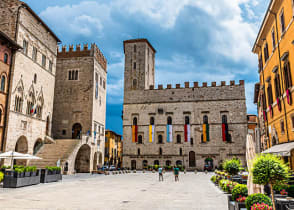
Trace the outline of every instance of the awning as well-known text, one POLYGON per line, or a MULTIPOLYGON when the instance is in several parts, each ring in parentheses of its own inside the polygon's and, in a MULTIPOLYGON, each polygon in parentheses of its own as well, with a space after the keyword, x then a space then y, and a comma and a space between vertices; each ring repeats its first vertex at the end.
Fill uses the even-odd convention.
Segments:
POLYGON ((291 156, 291 150, 294 149, 294 142, 289 142, 291 143, 285 143, 273 146, 270 148, 262 152, 263 153, 270 153, 282 156, 291 156))

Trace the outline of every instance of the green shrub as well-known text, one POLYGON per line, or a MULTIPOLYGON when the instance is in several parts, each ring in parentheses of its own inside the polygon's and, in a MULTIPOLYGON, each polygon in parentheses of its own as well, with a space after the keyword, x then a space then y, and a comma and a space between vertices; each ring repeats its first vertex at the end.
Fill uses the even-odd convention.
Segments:
POLYGON ((13 170, 17 173, 23 173, 24 172, 24 168, 16 168, 13 170))
POLYGON ((158 170, 159 166, 160 165, 154 165, 154 169, 157 170, 158 170))
POLYGON ((226 160, 223 165, 225 171, 230 175, 237 175, 240 170, 241 166, 241 163, 239 159, 234 158, 230 160, 226 160))
POLYGON ((216 183, 216 175, 214 175, 209 179, 214 183, 216 183))
POLYGON ((1 169, 10 169, 11 167, 12 166, 7 166, 3 165, 2 167, 1 165, 1 169))
POLYGON ((0 173, 0 184, 2 182, 4 178, 4 175, 1 171, 0 173))
POLYGON ((264 203, 270 205, 268 206, 272 206, 272 202, 270 198, 267 196, 261 193, 254 193, 256 194, 252 194, 247 197, 245 203, 247 210, 251 210, 251 206, 253 206, 255 204, 260 203, 258 204, 264 203))
POLYGON ((54 167, 48 166, 44 167, 49 171, 61 171, 61 167, 57 167, 53 166, 54 167))
POLYGON ((287 189, 286 190, 288 193, 289 198, 290 197, 294 197, 294 185, 289 185, 287 189))
POLYGON ((232 199, 235 201, 238 197, 243 196, 241 197, 246 196, 244 197, 248 196, 248 190, 246 185, 242 184, 237 184, 232 190, 232 199))

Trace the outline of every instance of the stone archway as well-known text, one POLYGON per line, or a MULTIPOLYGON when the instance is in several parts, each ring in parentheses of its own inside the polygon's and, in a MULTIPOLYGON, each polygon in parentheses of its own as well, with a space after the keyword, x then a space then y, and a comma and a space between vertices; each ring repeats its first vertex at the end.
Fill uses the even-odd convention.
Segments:
POLYGON ((37 154, 37 153, 43 145, 43 143, 42 139, 37 139, 37 140, 34 145, 33 150, 33 155, 37 154))
POLYGON ((195 152, 194 151, 190 151, 189 154, 189 167, 196 167, 195 152))
POLYGON ((131 163, 131 170, 135 170, 136 168, 136 160, 132 160, 131 163))
POLYGON ((89 145, 85 144, 81 146, 76 156, 75 163, 75 171, 78 173, 89 173, 90 171, 90 159, 91 149, 89 145))
MULTIPOLYGON (((17 141, 15 147, 15 151, 21 153, 27 154, 28 152, 28 142, 26 137, 25 136, 21 136, 17 141)), ((27 161, 25 160, 14 160, 14 164, 17 165, 26 165, 27 163, 27 161)))
POLYGON ((72 127, 72 139, 81 139, 82 129, 82 127, 80 123, 75 123, 72 127))
MULTIPOLYGON (((98 170, 97 165, 98 161, 97 160, 97 156, 98 156, 97 152, 95 152, 93 160, 93 170, 98 170)), ((99 167, 101 167, 100 164, 99 167)))

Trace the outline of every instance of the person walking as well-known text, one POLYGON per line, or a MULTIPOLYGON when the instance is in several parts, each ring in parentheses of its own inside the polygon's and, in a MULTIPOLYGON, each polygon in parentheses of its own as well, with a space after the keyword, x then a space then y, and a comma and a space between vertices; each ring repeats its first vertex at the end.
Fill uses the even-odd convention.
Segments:
POLYGON ((174 171, 175 181, 179 181, 179 169, 176 165, 174 168, 174 171))
POLYGON ((158 169, 159 177, 159 181, 163 181, 163 170, 160 166, 158 169))

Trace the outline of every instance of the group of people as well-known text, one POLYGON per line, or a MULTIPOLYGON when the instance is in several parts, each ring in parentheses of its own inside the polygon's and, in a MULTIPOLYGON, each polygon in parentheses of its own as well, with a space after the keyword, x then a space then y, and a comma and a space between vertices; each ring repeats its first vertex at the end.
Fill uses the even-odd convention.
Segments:
MULTIPOLYGON (((175 177, 175 181, 179 181, 179 168, 175 166, 174 168, 173 166, 173 172, 175 177)), ((159 167, 158 169, 159 177, 159 181, 163 181, 163 171, 162 167, 159 167)))

